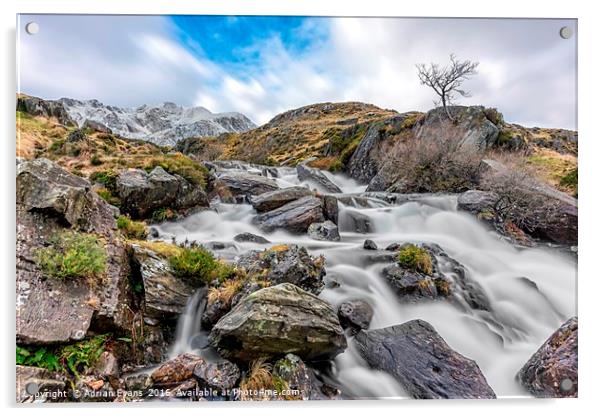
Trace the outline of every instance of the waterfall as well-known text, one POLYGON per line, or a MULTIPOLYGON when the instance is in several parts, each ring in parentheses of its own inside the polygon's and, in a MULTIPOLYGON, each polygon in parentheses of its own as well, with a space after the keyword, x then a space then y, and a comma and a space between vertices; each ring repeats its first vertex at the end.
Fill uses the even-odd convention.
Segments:
POLYGON ((185 310, 180 316, 178 320, 174 342, 169 352, 169 358, 173 358, 178 355, 183 353, 199 351, 207 346, 207 337, 205 332, 201 330, 201 317, 206 304, 206 289, 199 289, 190 297, 186 306, 185 310))

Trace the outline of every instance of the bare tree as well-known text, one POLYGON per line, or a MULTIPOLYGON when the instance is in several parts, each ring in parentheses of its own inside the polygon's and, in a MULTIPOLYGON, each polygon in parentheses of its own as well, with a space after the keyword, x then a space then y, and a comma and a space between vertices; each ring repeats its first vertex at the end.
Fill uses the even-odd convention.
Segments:
POLYGON ((426 85, 432 88, 436 93, 446 113, 450 120, 454 120, 449 111, 448 106, 453 103, 454 96, 456 93, 464 97, 470 97, 470 92, 460 89, 463 82, 477 73, 476 69, 479 63, 468 60, 461 62, 456 58, 454 54, 450 54, 451 65, 442 67, 434 62, 427 66, 426 64, 417 64, 418 76, 422 85, 426 85))

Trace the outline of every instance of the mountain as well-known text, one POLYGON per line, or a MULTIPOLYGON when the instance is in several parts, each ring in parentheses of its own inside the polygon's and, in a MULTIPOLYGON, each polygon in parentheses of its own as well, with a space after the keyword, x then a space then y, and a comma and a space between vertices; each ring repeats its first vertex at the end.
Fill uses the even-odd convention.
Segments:
POLYGON ((173 145, 183 138, 197 136, 215 136, 223 133, 238 132, 244 132, 256 127, 254 123, 243 114, 234 112, 226 113, 213 113, 203 107, 183 107, 170 102, 166 102, 158 106, 144 105, 133 108, 119 107, 110 105, 106 105, 95 99, 83 101, 67 98, 58 100, 64 107, 71 119, 80 127, 88 120, 104 125, 117 134, 126 138, 146 140, 159 145, 173 145))

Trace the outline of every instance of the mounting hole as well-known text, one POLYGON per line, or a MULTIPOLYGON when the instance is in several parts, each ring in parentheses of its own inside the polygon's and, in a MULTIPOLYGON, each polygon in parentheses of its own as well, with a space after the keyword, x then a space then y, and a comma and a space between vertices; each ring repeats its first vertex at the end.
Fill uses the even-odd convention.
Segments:
POLYGON ((566 378, 562 380, 560 384, 560 389, 565 392, 568 392, 572 390, 573 388, 573 381, 570 379, 566 378))
POLYGON ((35 22, 30 22, 26 24, 25 29, 25 30, 28 34, 33 35, 37 34, 39 31, 39 25, 35 22))
POLYGON ((39 391, 39 386, 37 383, 33 382, 30 382, 26 384, 25 389, 26 393, 30 395, 36 395, 39 391))
POLYGON ((565 26, 560 29, 559 33, 562 39, 567 39, 571 38, 573 34, 573 30, 571 27, 565 26))

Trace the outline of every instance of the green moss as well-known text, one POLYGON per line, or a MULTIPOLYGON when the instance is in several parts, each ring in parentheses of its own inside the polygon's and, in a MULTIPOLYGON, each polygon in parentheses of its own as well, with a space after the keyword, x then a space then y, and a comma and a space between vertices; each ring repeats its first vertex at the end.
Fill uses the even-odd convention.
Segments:
POLYGON ((106 254, 104 248, 96 236, 91 234, 86 234, 70 231, 64 231, 53 236, 50 240, 50 246, 37 251, 36 256, 36 262, 46 275, 59 279, 90 278, 99 276, 103 274, 106 268, 106 254))
POLYGON ((219 274, 222 279, 226 273, 226 270, 222 268, 222 263, 215 259, 212 253, 201 247, 192 247, 190 248, 184 248, 176 255, 169 258, 169 263, 173 273, 176 277, 180 278, 193 286, 198 287, 208 283, 217 278, 219 274))
POLYGON ((177 174, 183 177, 190 182, 205 188, 206 184, 206 179, 208 172, 205 167, 180 153, 173 153, 153 158, 144 168, 149 172, 157 166, 161 166, 166 171, 171 174, 177 174))
POLYGON ((429 252, 425 249, 412 244, 410 244, 403 247, 400 251, 398 257, 398 262, 403 268, 429 275, 431 275, 433 271, 432 266, 432 260, 429 252))
POLYGON ((117 220, 117 226, 122 232, 126 237, 136 239, 145 239, 148 233, 146 225, 144 222, 131 220, 128 216, 120 216, 117 220))

